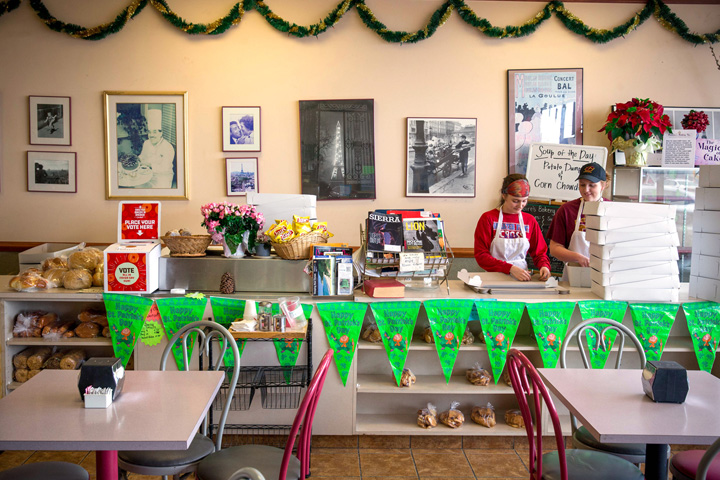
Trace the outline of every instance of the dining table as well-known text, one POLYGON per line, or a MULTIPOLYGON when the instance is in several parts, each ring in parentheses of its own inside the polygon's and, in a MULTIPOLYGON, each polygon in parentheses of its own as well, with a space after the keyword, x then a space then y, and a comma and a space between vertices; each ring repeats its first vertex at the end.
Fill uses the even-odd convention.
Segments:
POLYGON ((641 379, 642 369, 564 369, 538 368, 539 372, 547 387, 587 429, 595 439, 605 443, 646 443, 645 475, 646 479, 667 480, 668 468, 669 444, 710 445, 720 436, 720 416, 717 411, 720 394, 720 379, 705 371, 687 370, 689 391, 684 403, 661 403, 653 401, 644 391, 641 379))
POLYGON ((107 408, 85 408, 78 385, 79 370, 43 370, 0 400, 0 450, 94 450, 96 454, 96 474, 98 480, 118 480, 118 450, 178 450, 187 449, 204 419, 223 381, 223 372, 214 371, 124 371, 124 381, 121 391, 107 408))

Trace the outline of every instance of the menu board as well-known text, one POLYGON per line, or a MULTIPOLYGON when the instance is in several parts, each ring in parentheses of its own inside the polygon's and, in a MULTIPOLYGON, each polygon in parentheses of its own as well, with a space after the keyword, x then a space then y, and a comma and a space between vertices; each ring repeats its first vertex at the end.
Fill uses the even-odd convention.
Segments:
POLYGON ((607 157, 607 151, 605 147, 578 145, 541 143, 531 143, 528 161, 527 176, 531 189, 531 195, 536 198, 552 200, 572 200, 579 197, 577 179, 581 167, 587 163, 594 162, 605 168, 607 157))
MULTIPOLYGON (((534 216, 538 223, 549 249, 549 239, 547 235, 552 220, 556 212, 562 204, 552 204, 536 202, 528 202, 522 211, 534 216)), ((561 275, 564 267, 563 262, 547 254, 551 263, 551 273, 555 275, 561 275)), ((528 255, 526 259, 530 269, 536 269, 531 257, 528 255)))

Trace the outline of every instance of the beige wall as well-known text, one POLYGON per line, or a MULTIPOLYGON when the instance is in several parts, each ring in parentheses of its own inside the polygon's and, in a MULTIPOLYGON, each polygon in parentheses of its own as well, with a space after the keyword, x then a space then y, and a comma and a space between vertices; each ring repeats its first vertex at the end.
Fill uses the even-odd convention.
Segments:
MULTIPOLYGON (((494 205, 501 180, 507 170, 506 69, 584 67, 585 144, 609 146, 598 132, 611 104, 637 96, 651 98, 665 105, 720 107, 720 74, 707 46, 694 46, 666 30, 653 18, 626 38, 599 46, 570 32, 555 18, 548 21, 532 37, 496 41, 485 37, 453 15, 434 37, 415 45, 388 44, 363 25, 354 9, 335 28, 317 38, 296 39, 272 29, 257 12, 249 11, 241 25, 218 37, 190 36, 170 25, 150 5, 122 31, 98 42, 82 41, 48 30, 25 3, 17 10, 0 18, 0 141, 0 241, 115 241, 117 201, 105 199, 105 166, 102 91, 188 91, 190 200, 163 202, 162 230, 185 227, 201 234, 199 206, 205 202, 225 200, 225 156, 221 149, 220 106, 258 105, 262 107, 262 151, 259 155, 261 193, 300 193, 298 99, 374 98, 377 200, 318 202, 318 218, 328 221, 338 240, 359 245, 358 227, 369 210, 377 208, 428 208, 445 216, 449 237, 454 247, 471 247, 473 229, 480 214, 494 205), (407 116, 478 117, 477 198, 454 199, 405 198, 405 124, 407 116), (72 147, 41 147, 28 145, 28 95, 72 96, 72 147), (47 150, 78 152, 78 194, 30 193, 26 191, 26 151, 47 150)), ((376 0, 367 3, 390 29, 414 30, 424 25, 440 1, 376 0)), ((112 20, 127 0, 95 2, 88 0, 45 0, 56 17, 87 27, 112 20)), ((504 2, 471 2, 475 11, 497 25, 520 24, 535 14, 544 3, 504 2)), ((621 24, 642 6, 635 4, 572 4, 571 10, 593 27, 604 28, 621 24)), ((269 4, 278 15, 304 25, 317 22, 337 4, 337 0, 273 0, 269 4)), ((225 14, 233 2, 174 0, 168 3, 187 20, 207 23, 225 14)), ((720 24, 720 6, 671 5, 673 10, 696 32, 715 31, 720 24)))

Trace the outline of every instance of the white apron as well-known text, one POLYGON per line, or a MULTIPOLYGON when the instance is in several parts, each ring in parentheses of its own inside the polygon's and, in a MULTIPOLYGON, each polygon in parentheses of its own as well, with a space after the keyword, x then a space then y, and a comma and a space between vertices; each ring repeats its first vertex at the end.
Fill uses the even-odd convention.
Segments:
POLYGON ((490 254, 495 258, 527 270, 528 266, 526 260, 526 256, 530 246, 530 243, 526 236, 523 222, 522 213, 519 214, 519 220, 521 236, 517 238, 501 238, 500 235, 502 228, 503 216, 501 208, 499 214, 498 223, 495 235, 490 245, 490 254))
MULTIPOLYGON (((581 200, 575 224, 575 228, 571 237, 568 249, 571 251, 582 254, 584 256, 589 258, 589 243, 586 239, 585 231, 580 231, 579 228, 584 207, 584 200, 581 200)), ((569 281, 567 270, 566 267, 563 271, 562 281, 569 281)))

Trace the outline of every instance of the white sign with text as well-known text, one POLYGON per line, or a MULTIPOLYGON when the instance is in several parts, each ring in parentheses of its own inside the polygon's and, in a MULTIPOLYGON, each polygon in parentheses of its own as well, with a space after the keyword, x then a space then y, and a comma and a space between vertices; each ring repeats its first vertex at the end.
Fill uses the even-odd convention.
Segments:
POLYGON ((530 147, 527 172, 527 177, 531 187, 530 196, 534 198, 553 200, 572 200, 579 197, 577 178, 581 167, 585 164, 595 162, 605 168, 607 159, 607 148, 596 146, 538 143, 532 143, 530 147))

